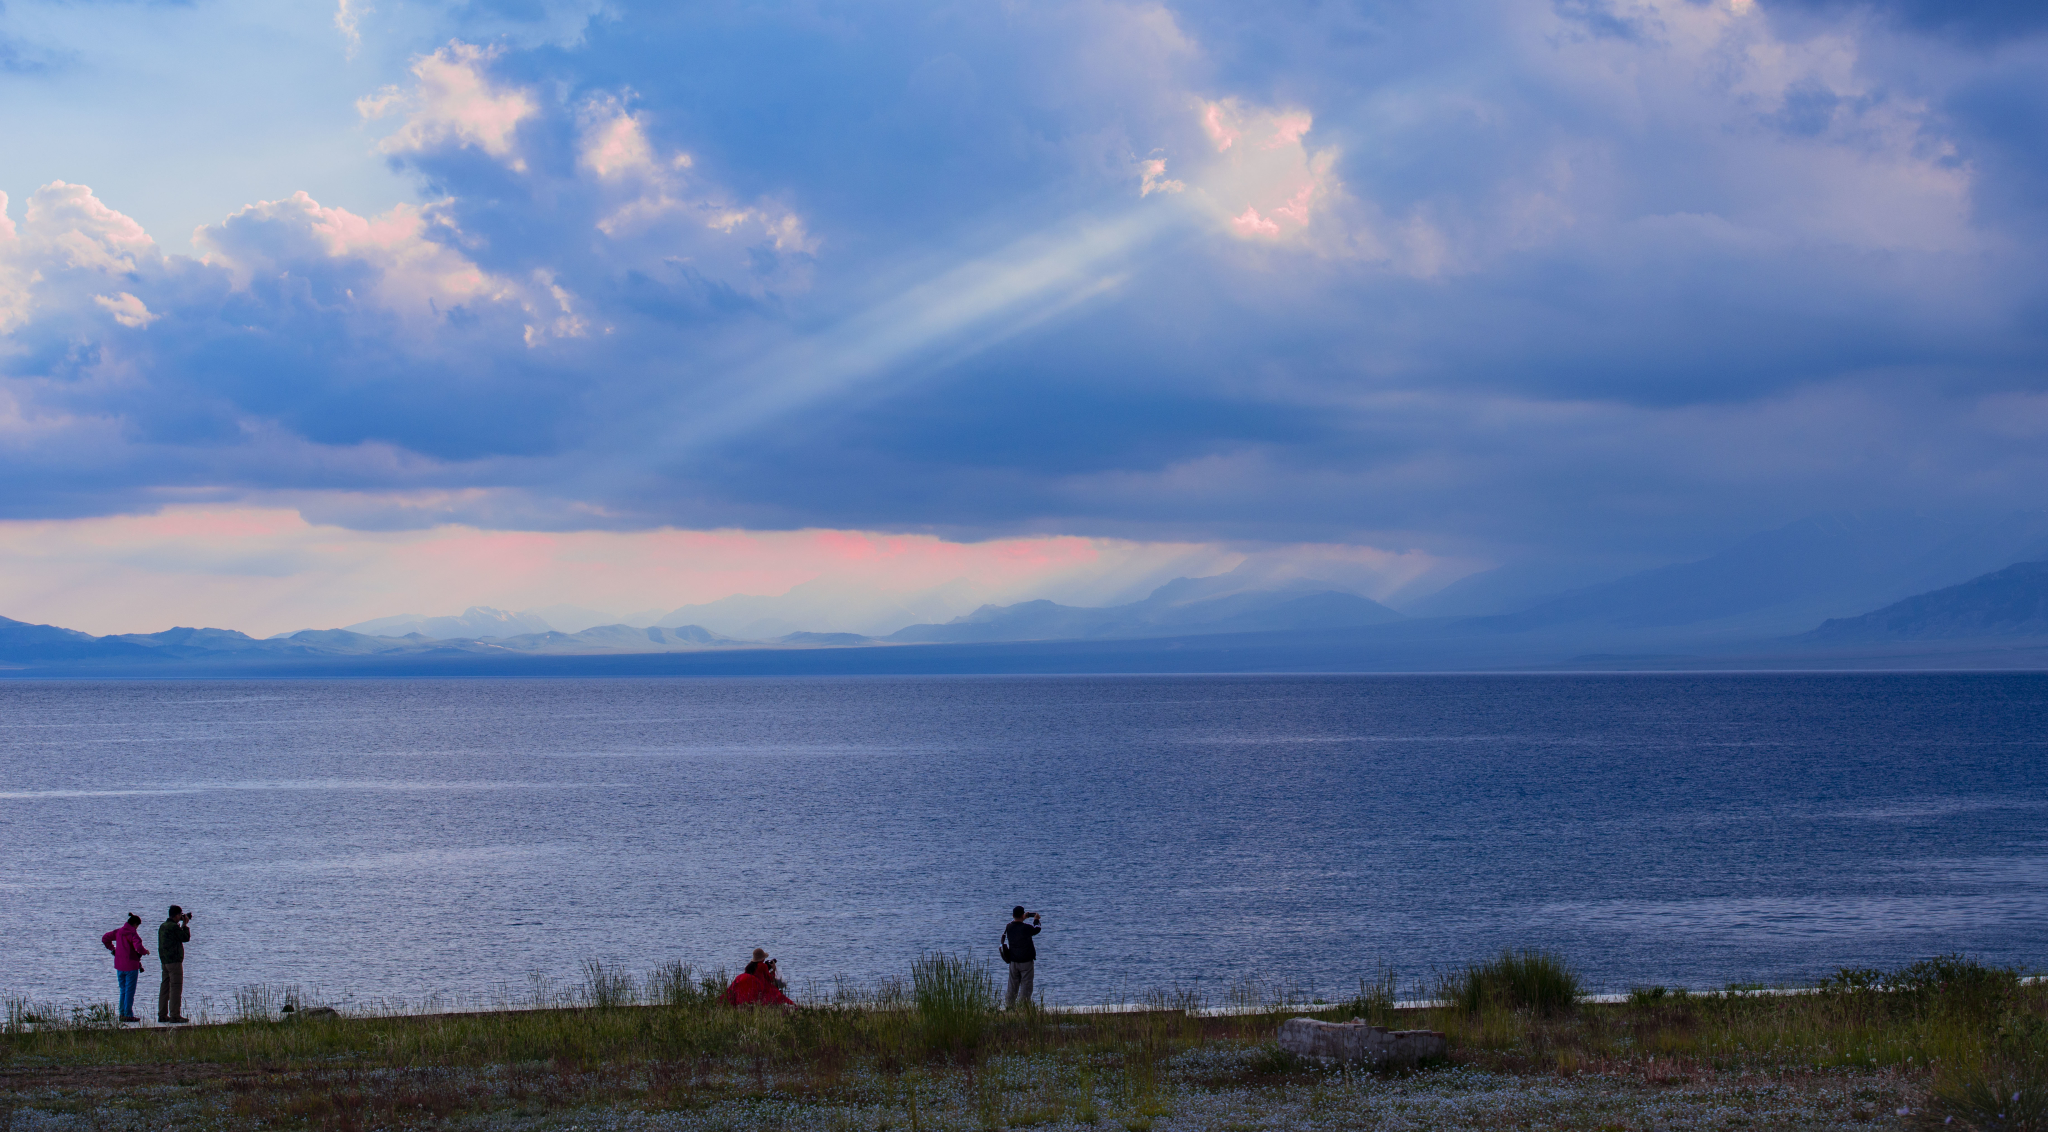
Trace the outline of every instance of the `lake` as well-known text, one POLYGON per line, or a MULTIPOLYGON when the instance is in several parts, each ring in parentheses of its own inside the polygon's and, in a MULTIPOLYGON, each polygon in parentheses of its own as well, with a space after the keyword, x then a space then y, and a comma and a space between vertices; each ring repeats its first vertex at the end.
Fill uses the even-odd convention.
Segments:
POLYGON ((0 682, 0 893, 8 924, 0 991, 58 1003, 111 1000, 115 981, 98 937, 134 910, 149 941, 170 902, 195 909, 186 994, 223 1001, 242 984, 298 984, 342 1005, 471 1001, 524 990, 535 972, 564 985, 592 958, 644 969, 668 958, 737 970, 757 944, 776 953, 791 980, 901 976, 918 953, 946 949, 989 959, 1013 903, 1045 913, 1037 984, 1049 1002, 1101 1003, 1178 985, 1218 998, 1244 978, 1343 995, 1385 961, 1408 983, 1512 945, 1560 950, 1595 989, 1811 980, 1841 965, 1889 966, 1953 950, 2039 970, 2048 962, 2048 676, 2034 674, 1005 677, 203 682, 0 682))

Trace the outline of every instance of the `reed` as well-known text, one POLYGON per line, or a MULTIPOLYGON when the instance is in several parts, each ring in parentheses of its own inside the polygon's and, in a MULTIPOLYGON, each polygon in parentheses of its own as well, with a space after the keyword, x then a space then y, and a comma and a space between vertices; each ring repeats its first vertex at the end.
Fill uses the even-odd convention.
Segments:
POLYGON ((1362 978, 1358 979, 1358 994, 1342 1007, 1354 1017, 1375 1025, 1390 1027, 1394 1024, 1397 1012, 1398 975, 1391 965, 1382 963, 1372 979, 1362 978))
POLYGON ((932 953, 919 958, 912 965, 912 995, 926 1049, 936 1053, 970 1058, 979 1050, 997 1004, 993 972, 989 963, 955 955, 932 953))
MULTIPOLYGON (((584 980, 580 996, 584 1005, 599 1009, 608 1009, 639 1004, 640 996, 632 974, 616 965, 590 958, 583 963, 584 980)), ((650 985, 658 985, 663 977, 663 970, 658 968, 649 978, 650 985)))
POLYGON ((1445 979, 1440 997, 1470 1014, 1479 1014, 1490 1008, 1528 1009, 1544 1015, 1554 1015, 1574 1009, 1582 992, 1579 980, 1559 956, 1539 950, 1510 950, 1490 961, 1472 965, 1445 979))

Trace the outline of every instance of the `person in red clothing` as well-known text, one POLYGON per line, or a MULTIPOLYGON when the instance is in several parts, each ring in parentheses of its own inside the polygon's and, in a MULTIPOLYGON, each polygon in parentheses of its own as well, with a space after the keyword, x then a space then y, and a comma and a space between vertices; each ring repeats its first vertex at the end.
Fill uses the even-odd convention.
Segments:
POLYGON ((770 974, 764 973, 762 961, 750 961, 741 975, 734 979, 725 994, 724 999, 727 1005, 736 1007, 765 1005, 794 1006, 794 1002, 784 994, 770 974))
POLYGON ((119 1017, 121 1022, 128 1023, 141 1021, 133 1013, 133 1002, 139 976, 143 970, 141 957, 151 953, 143 944, 136 929, 142 922, 140 917, 131 913, 123 926, 102 935, 102 944, 114 955, 119 989, 119 1017))

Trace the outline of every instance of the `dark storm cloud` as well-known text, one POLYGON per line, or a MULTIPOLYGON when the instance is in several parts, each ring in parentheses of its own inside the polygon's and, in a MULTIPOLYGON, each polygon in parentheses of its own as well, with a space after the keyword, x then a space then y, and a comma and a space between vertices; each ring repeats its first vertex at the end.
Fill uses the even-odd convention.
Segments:
POLYGON ((1907 29, 1960 38, 1973 43, 1982 44, 2035 35, 2048 28, 2048 9, 2026 0, 1877 0, 1769 0, 1771 8, 1797 12, 1814 12, 1830 18, 1862 10, 1907 29))

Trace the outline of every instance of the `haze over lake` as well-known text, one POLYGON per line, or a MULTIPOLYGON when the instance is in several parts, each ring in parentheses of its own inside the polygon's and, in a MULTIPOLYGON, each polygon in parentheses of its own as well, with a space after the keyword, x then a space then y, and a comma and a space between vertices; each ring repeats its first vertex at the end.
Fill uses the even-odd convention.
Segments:
POLYGON ((1385 959, 1408 979, 1512 945, 1560 948, 1597 987, 1810 980, 1842 964, 1885 966, 1952 950, 2037 969, 2048 962, 2048 679, 2040 675, 1865 675, 1058 677, 336 682, 26 682, 0 685, 0 891, 11 920, 3 991, 57 1002, 109 1000, 114 978, 97 938, 132 910, 153 926, 172 901, 196 910, 186 993, 223 999, 243 983, 302 984, 341 1004, 519 991, 533 970, 571 981, 585 958, 737 968, 757 944, 773 950, 792 979, 901 975, 919 952, 943 948, 987 958, 1012 903, 1045 912, 1038 983, 1051 1002, 1099 1002, 1177 984, 1215 995, 1246 974, 1342 994, 1385 959))

